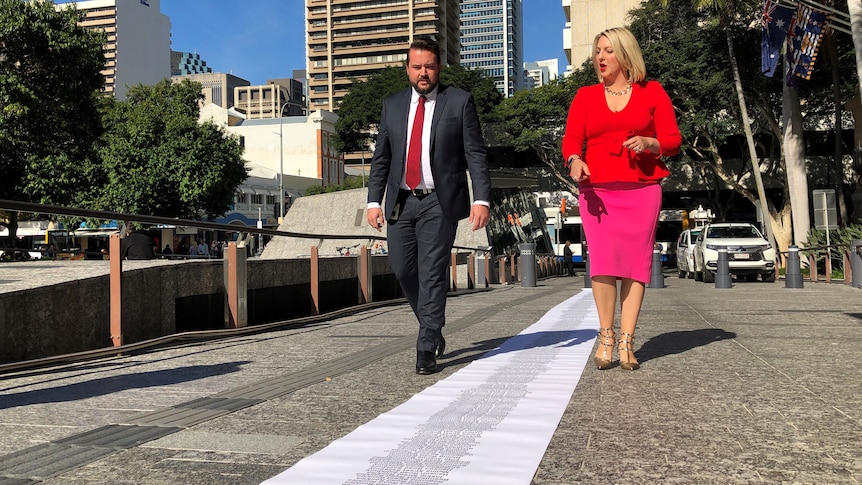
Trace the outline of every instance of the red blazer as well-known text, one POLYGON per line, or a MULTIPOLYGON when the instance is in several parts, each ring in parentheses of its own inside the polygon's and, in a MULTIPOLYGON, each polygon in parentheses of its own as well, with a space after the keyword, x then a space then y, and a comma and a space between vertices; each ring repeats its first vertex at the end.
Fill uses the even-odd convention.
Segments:
POLYGON ((681 137, 670 98, 658 82, 649 81, 634 84, 629 102, 622 111, 612 112, 607 106, 603 83, 583 87, 578 90, 569 110, 562 148, 564 161, 574 154, 579 155, 586 163, 591 173, 590 179, 581 183, 632 182, 644 182, 657 181, 670 174, 660 157, 676 155, 680 149, 681 137), (658 156, 644 150, 639 154, 624 148, 621 143, 633 135, 654 137, 659 141, 661 151, 658 156))

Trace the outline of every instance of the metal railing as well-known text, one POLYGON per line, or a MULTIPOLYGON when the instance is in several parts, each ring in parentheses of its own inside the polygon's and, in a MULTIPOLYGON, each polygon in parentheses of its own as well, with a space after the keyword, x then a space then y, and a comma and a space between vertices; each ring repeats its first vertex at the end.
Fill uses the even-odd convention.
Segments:
MULTIPOLYGON (((823 281, 827 282, 832 282, 833 266, 833 261, 840 259, 844 284, 851 285, 851 268, 850 245, 846 244, 827 245, 807 247, 799 249, 800 259, 806 263, 809 270, 808 280, 812 282, 823 281), (824 269, 823 274, 820 274, 820 267, 821 263, 824 269)), ((789 252, 778 252, 776 267, 786 267, 786 259, 789 252)))
MULTIPOLYGON (((386 241, 386 237, 366 234, 314 234, 203 221, 66 207, 0 199, 0 209, 34 214, 120 221, 157 225, 180 226, 221 231, 231 234, 237 234, 237 240, 229 242, 224 252, 226 311, 225 328, 214 331, 205 331, 206 337, 211 338, 213 333, 222 332, 230 336, 234 332, 246 332, 248 321, 244 306, 247 279, 245 262, 246 252, 242 247, 252 236, 258 234, 316 240, 351 240, 386 241)), ((122 258, 111 256, 121 254, 119 231, 109 237, 108 259, 110 263, 110 347, 92 350, 93 355, 113 349, 118 352, 141 345, 141 341, 130 344, 123 342, 122 317, 122 258)), ((491 257, 485 257, 484 267, 480 269, 480 279, 476 277, 477 255, 488 255, 490 247, 455 246, 451 260, 451 291, 457 291, 487 289, 491 282, 491 257), (467 264, 467 288, 459 288, 458 266, 467 264)), ((360 292, 358 305, 372 304, 372 268, 369 244, 364 244, 353 255, 358 265, 356 275, 360 292)), ((308 314, 312 317, 321 314, 319 261, 317 247, 310 244, 311 252, 308 262, 310 288, 313 306, 308 314)), ((51 361, 79 360, 91 352, 77 352, 56 357, 51 361)), ((269 328, 273 325, 290 325, 286 321, 269 324, 254 324, 258 328, 269 328)), ((163 342, 163 337, 151 341, 153 346, 163 342)), ((200 332, 183 332, 187 337, 200 332)), ((402 300, 396 296, 395 303, 402 300)), ((37 359, 44 365, 44 359, 37 359)))

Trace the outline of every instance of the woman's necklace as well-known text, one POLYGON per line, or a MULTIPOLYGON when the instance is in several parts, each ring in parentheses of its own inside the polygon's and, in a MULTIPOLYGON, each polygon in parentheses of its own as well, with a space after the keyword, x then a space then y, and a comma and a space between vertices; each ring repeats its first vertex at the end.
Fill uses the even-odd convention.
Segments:
POLYGON ((628 86, 623 90, 618 92, 616 91, 611 90, 608 86, 605 86, 605 91, 609 94, 613 95, 614 96, 622 96, 627 94, 631 91, 632 87, 632 83, 628 83, 628 86))

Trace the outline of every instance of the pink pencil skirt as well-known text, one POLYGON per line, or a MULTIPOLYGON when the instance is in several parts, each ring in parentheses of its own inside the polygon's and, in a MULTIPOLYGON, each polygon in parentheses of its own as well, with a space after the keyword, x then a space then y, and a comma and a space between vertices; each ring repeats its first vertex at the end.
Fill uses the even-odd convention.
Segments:
POLYGON ((657 183, 614 182, 601 184, 581 185, 579 199, 580 213, 588 247, 591 276, 612 276, 631 279, 645 283, 650 282, 652 258, 658 218, 662 199, 661 186, 657 183))

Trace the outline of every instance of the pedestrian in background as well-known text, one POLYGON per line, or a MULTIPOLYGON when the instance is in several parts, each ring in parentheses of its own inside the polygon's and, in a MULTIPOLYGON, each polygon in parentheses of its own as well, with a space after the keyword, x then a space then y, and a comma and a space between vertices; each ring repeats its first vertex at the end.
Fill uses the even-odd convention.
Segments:
POLYGON ((205 240, 202 239, 199 243, 197 253, 198 251, 198 255, 208 257, 210 256, 209 248, 205 240))
POLYGON ((485 227, 489 220, 490 179, 483 137, 472 95, 460 89, 439 84, 441 65, 439 45, 433 39, 419 38, 408 49, 406 70, 411 87, 385 99, 369 176, 367 222, 379 232, 386 221, 389 252, 388 260, 419 323, 416 368, 418 374, 430 374, 437 371, 437 359, 445 352, 445 340, 442 335, 448 286, 447 272, 459 220, 468 217, 474 231, 485 227), (474 201, 471 207, 467 171, 471 176, 474 201))
POLYGON ((571 247, 570 248, 571 242, 567 239, 564 246, 564 260, 565 266, 567 270, 567 276, 575 276, 573 266, 573 253, 571 247))
POLYGON ((155 254, 153 240, 148 236, 141 232, 134 231, 128 227, 125 237, 120 240, 121 252, 121 259, 130 260, 149 260, 155 258, 155 254))
POLYGON ((619 352, 620 368, 635 371, 639 366, 634 354, 634 335, 645 291, 645 284, 650 281, 652 256, 662 195, 660 181, 670 173, 660 157, 678 154, 681 143, 681 137, 670 98, 658 82, 646 80, 646 69, 641 50, 633 34, 625 28, 610 28, 596 35, 593 44, 593 62, 599 83, 578 89, 570 108, 563 143, 563 156, 570 175, 580 186, 579 202, 584 231, 590 250, 590 270, 593 293, 600 321, 599 342, 594 360, 598 370, 612 367, 614 344, 619 352), (615 341, 614 322, 618 280, 620 280, 619 296, 621 301, 620 339, 615 341))

